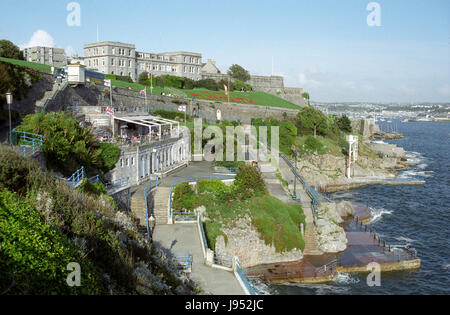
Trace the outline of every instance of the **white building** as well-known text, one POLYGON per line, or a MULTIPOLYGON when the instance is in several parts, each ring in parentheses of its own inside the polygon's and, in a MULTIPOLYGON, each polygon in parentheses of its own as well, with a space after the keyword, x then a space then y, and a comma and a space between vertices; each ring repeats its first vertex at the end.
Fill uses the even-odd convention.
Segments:
POLYGON ((66 54, 64 49, 48 47, 37 46, 35 47, 30 47, 23 50, 24 57, 26 61, 38 63, 52 66, 57 67, 63 67, 67 65, 67 59, 66 54))
POLYGON ((136 51, 135 45, 118 42, 102 42, 85 45, 84 50, 84 64, 88 69, 97 71, 106 74, 112 74, 122 76, 129 76, 136 82, 142 72, 150 72, 153 76, 170 75, 189 78, 195 80, 200 80, 202 77, 202 55, 198 53, 186 52, 172 52, 156 54, 136 51))

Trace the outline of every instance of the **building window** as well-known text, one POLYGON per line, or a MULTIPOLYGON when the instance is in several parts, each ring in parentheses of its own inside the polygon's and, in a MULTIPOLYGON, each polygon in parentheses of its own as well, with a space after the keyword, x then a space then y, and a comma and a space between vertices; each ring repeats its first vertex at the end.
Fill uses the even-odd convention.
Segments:
POLYGON ((114 66, 114 59, 111 59, 111 65, 114 66))
POLYGON ((129 164, 129 159, 127 157, 126 161, 126 165, 128 168, 129 164))
POLYGON ((112 48, 112 54, 115 54, 115 48, 112 48))
POLYGON ((134 158, 132 156, 131 160, 131 164, 133 167, 134 163, 134 158))
POLYGON ((124 167, 123 159, 120 159, 120 167, 124 168, 122 167, 124 167))

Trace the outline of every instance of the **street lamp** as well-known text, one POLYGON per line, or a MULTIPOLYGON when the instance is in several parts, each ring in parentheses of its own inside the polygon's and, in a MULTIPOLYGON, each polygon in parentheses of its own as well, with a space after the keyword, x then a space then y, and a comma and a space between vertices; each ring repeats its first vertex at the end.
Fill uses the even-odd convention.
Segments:
POLYGON ((13 101, 13 95, 9 90, 6 94, 6 100, 8 105, 9 111, 9 138, 10 146, 12 146, 12 129, 11 116, 11 112, 10 108, 13 101))
POLYGON ((156 225, 156 220, 154 216, 152 215, 154 214, 152 214, 149 220, 150 234, 151 239, 151 243, 153 243, 153 235, 154 229, 156 225))

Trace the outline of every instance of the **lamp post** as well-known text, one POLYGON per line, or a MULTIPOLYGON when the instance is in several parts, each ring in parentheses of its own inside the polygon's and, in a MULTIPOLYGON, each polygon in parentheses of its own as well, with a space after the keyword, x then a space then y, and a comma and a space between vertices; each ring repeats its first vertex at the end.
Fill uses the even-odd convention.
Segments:
POLYGON ((152 215, 154 214, 152 214, 149 220, 150 234, 150 239, 152 244, 153 242, 153 235, 154 229, 156 225, 156 220, 154 216, 152 215))
POLYGON ((10 108, 13 101, 13 95, 9 90, 6 94, 6 100, 8 105, 9 111, 9 138, 10 146, 12 146, 12 129, 11 114, 11 110, 10 108))

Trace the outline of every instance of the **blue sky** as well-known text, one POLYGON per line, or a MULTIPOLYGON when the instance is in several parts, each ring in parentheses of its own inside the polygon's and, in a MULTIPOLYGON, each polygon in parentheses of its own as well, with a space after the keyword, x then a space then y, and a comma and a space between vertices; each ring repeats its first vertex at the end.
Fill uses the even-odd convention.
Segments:
POLYGON ((275 75, 284 75, 286 86, 303 88, 310 93, 313 100, 329 102, 342 101, 395 102, 450 102, 450 1, 446 0, 394 0, 376 1, 381 7, 381 26, 369 27, 367 21, 369 0, 320 0, 316 1, 284 0, 275 1, 255 0, 169 0, 161 1, 139 0, 120 1, 112 0, 77 0, 81 7, 81 27, 69 27, 66 22, 69 12, 65 9, 71 0, 0 0, 0 38, 9 39, 19 46, 41 41, 82 54, 84 44, 95 42, 99 25, 99 40, 133 43, 139 51, 160 52, 185 50, 202 53, 204 61, 210 58, 215 60, 224 73, 231 64, 237 63, 248 69, 254 75, 272 75, 272 60, 275 75))

